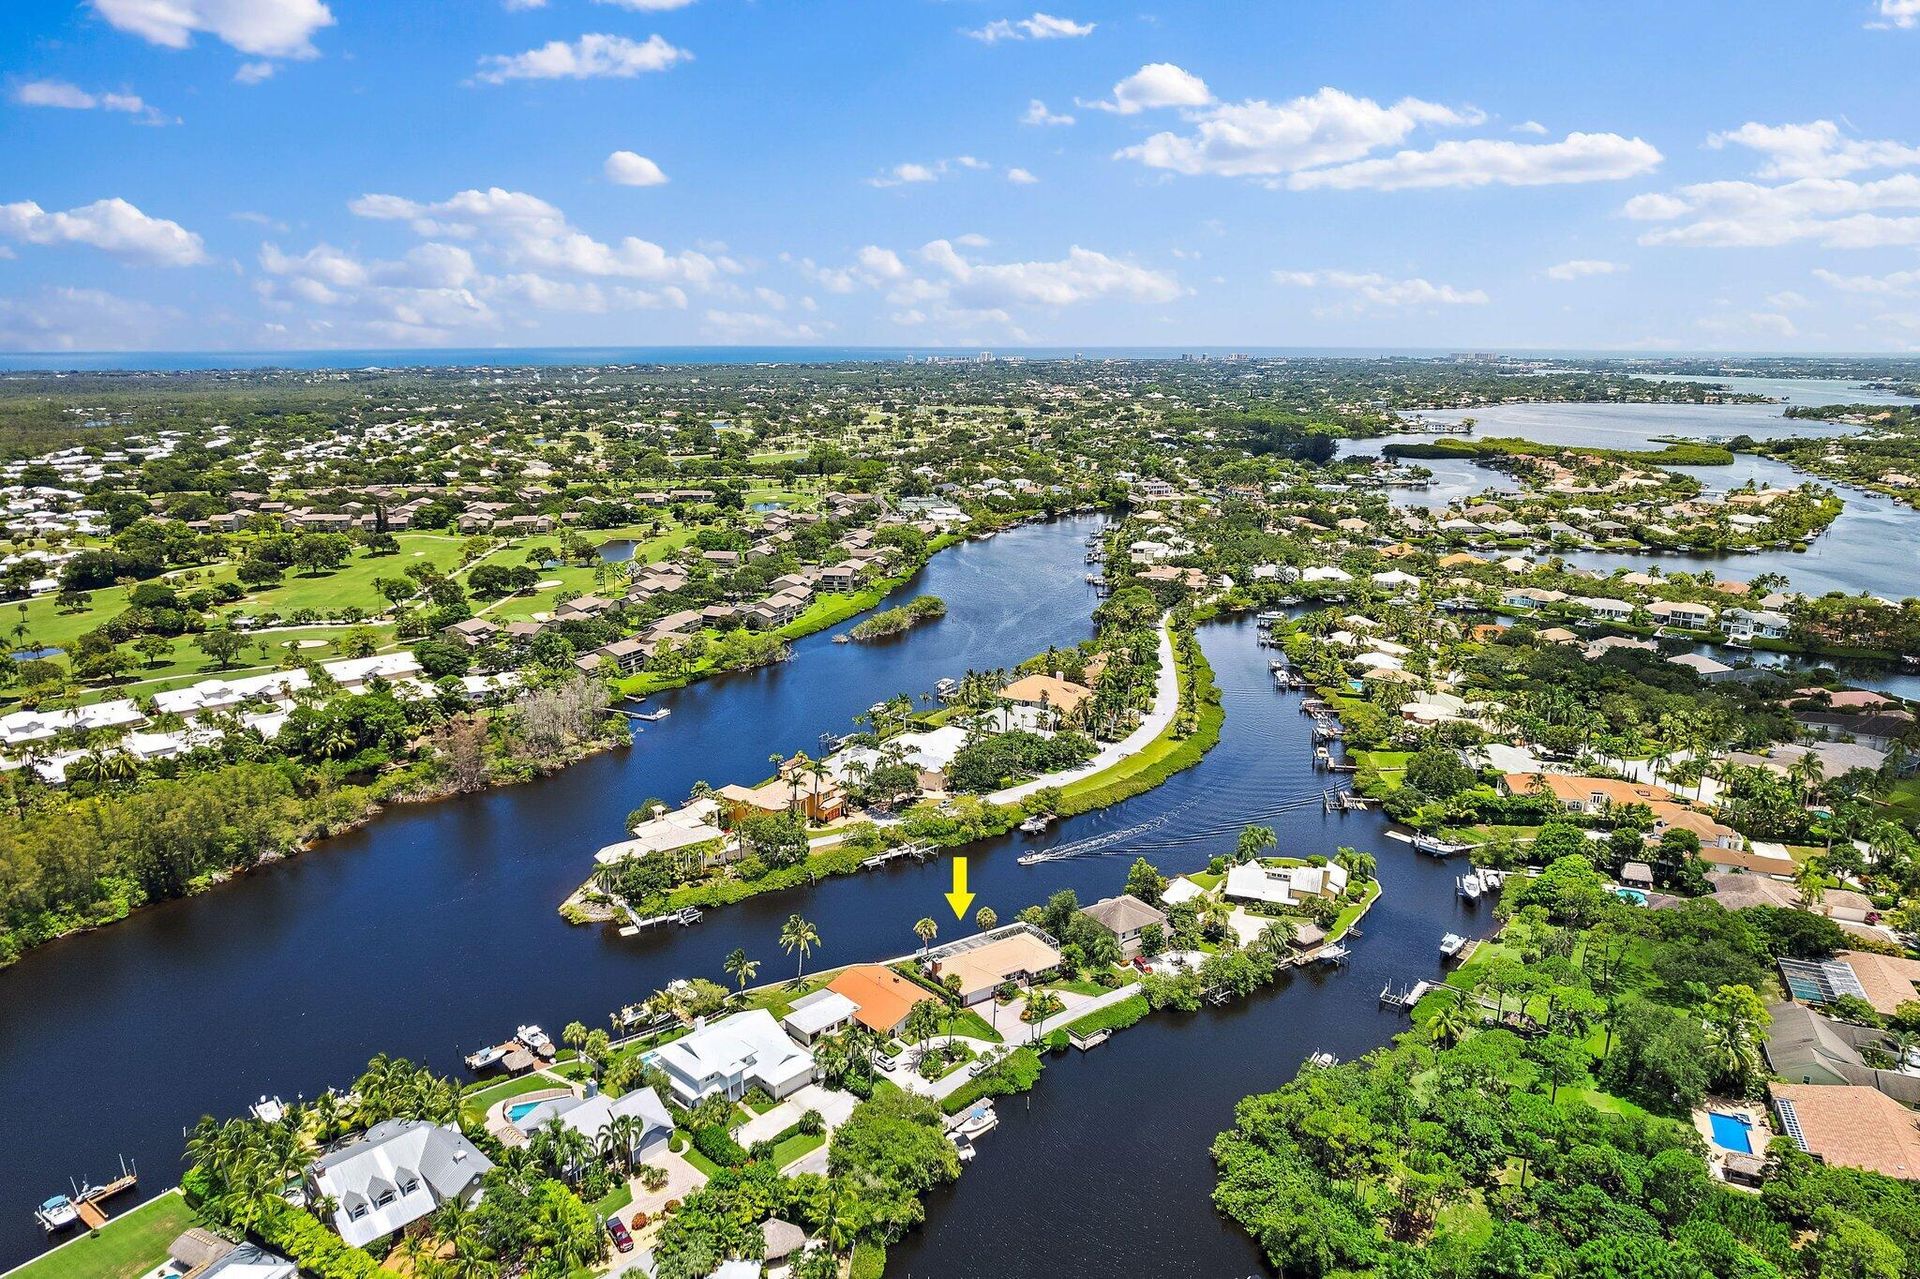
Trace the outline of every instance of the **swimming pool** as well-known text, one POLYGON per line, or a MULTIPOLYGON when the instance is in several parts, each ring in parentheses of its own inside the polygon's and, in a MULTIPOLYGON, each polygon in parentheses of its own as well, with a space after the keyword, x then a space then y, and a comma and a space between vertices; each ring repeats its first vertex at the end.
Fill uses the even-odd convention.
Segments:
POLYGON ((509 1122, 517 1126, 526 1116, 551 1098, 515 1103, 506 1108, 505 1114, 509 1122))
POLYGON ((1616 896, 1630 903, 1642 906, 1647 905, 1648 899, 1647 894, 1642 890, 1624 887, 1614 889, 1616 896))
POLYGON ((1708 1112, 1714 1144, 1733 1153, 1752 1154, 1753 1150, 1749 1121, 1741 1117, 1718 1112, 1708 1112))

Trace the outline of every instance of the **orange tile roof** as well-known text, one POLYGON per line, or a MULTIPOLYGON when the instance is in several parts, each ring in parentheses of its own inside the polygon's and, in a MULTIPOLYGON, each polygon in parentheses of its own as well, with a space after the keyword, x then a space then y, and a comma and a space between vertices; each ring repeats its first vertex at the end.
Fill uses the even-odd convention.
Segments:
POLYGON ((891 1034, 898 1028, 913 1005, 934 998, 921 987, 881 965, 862 965, 849 968, 836 975, 826 988, 846 997, 857 1005, 856 1020, 882 1034, 891 1034))
POLYGON ((1000 696, 1011 702, 1026 704, 1038 704, 1043 701, 1059 712, 1070 713, 1091 695, 1091 690, 1072 682, 1049 675, 1033 674, 1014 681, 1001 690, 1000 696))
POLYGON ((1909 1181, 1920 1177, 1920 1115, 1873 1087, 1775 1084, 1769 1086, 1776 1105, 1792 1112, 1806 1149, 1829 1165, 1858 1168, 1909 1181))

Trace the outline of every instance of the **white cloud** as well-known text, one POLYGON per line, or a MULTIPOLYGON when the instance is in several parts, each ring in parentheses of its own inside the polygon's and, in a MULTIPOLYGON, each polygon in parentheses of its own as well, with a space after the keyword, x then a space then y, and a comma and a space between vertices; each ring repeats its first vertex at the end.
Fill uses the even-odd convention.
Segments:
POLYGON ((1546 126, 1538 121, 1529 120, 1513 126, 1513 132, 1537 136, 1545 136, 1549 131, 1546 126))
POLYGON ((1273 281, 1284 286, 1327 290, 1350 294, 1357 310, 1365 306, 1388 308, 1440 305, 1482 305, 1489 301, 1488 295, 1481 289, 1460 289, 1450 285, 1437 285, 1422 278, 1393 279, 1377 273, 1359 273, 1344 271, 1300 271, 1278 270, 1273 273, 1273 281))
POLYGON ((1390 156, 1290 174, 1287 184, 1291 189, 1372 189, 1385 191, 1445 187, 1530 186, 1619 180, 1651 172, 1664 158, 1655 147, 1641 139, 1609 133, 1572 133, 1559 143, 1533 144, 1484 138, 1443 141, 1427 151, 1402 151, 1390 156))
POLYGON ((1872 26, 1908 29, 1920 26, 1920 0, 1879 0, 1878 10, 1880 21, 1868 24, 1872 26))
POLYGON ((1733 130, 1711 135, 1707 143, 1715 149, 1736 146, 1759 152, 1765 159, 1756 176, 1787 179, 1841 177, 1872 168, 1906 168, 1920 163, 1920 147, 1889 141, 1856 140, 1844 137, 1834 121, 1818 120, 1809 123, 1772 126, 1749 122, 1733 130))
POLYGON ((84 244, 125 258, 165 266, 197 265, 208 260, 201 237, 172 221, 150 217, 126 200, 117 198, 104 199, 64 212, 47 212, 32 200, 0 205, 0 235, 36 245, 84 244))
POLYGON ((1625 265, 1605 260, 1589 259, 1573 259, 1547 268, 1543 273, 1546 278, 1558 282, 1569 282, 1587 278, 1614 274, 1628 270, 1625 265))
POLYGON ((1074 245, 1062 259, 997 263, 981 261, 975 254, 987 241, 974 234, 930 241, 907 259, 891 248, 866 245, 846 267, 824 267, 806 258, 794 262, 802 273, 829 293, 846 295, 865 289, 878 293, 890 304, 892 321, 900 325, 939 327, 955 339, 983 329, 1007 338, 1025 336, 1012 312, 1030 308, 1056 309, 1092 302, 1167 303, 1187 292, 1172 274, 1074 245))
POLYGON ((93 93, 68 82, 54 79, 26 81, 16 86, 12 95, 13 101, 21 105, 76 110, 101 110, 132 115, 142 123, 165 124, 169 122, 166 116, 137 95, 111 92, 93 93))
POLYGON ((1720 181, 1685 186, 1672 193, 1651 193, 1630 199, 1622 210, 1627 217, 1640 221, 1674 223, 1642 233, 1640 244, 1692 247, 1770 247, 1805 241, 1832 248, 1871 248, 1920 244, 1920 216, 1885 217, 1881 210, 1920 210, 1920 175, 1908 173, 1868 182, 1839 178, 1808 178, 1773 186, 1745 181, 1720 181))
POLYGON ((1005 19, 996 20, 979 29, 966 31, 966 35, 989 44, 1007 40, 1036 40, 1085 37, 1095 30, 1095 23, 1081 23, 1036 11, 1031 17, 1013 20, 1005 19))
POLYGON ((956 170, 978 171, 991 168, 986 162, 970 155, 962 155, 948 159, 942 159, 932 163, 908 162, 897 164, 866 180, 868 185, 879 188, 886 188, 934 182, 956 170))
POLYGON ((1889 296, 1907 296, 1920 295, 1920 270, 1901 271, 1882 276, 1864 275, 1845 275, 1822 268, 1814 270, 1813 275, 1824 283, 1840 291, 1857 294, 1889 296))
POLYGON ((443 202, 423 203, 392 195, 367 194, 349 203, 350 210, 360 217, 407 222, 420 235, 477 241, 516 269, 559 272, 584 276, 634 279, 655 284, 706 285, 740 268, 729 259, 687 249, 673 254, 653 242, 629 235, 612 244, 599 241, 572 226, 560 209, 532 195, 495 188, 461 191, 443 202))
POLYGON ((253 61, 243 63, 236 69, 233 78, 236 83, 249 86, 261 83, 272 77, 277 69, 276 64, 266 61, 253 61))
POLYGON ((311 38, 318 31, 336 22, 323 0, 90 0, 93 10, 114 27, 166 48, 187 48, 195 34, 209 34, 245 54, 268 57, 317 57, 311 38))
POLYGON ((608 156, 603 166, 606 177, 616 184, 630 186, 654 186, 666 184, 669 180, 655 161, 628 150, 617 150, 608 156))
POLYGON ((1258 100, 1220 105, 1194 114, 1195 130, 1187 135, 1164 131, 1117 153, 1150 166, 1188 174, 1227 176, 1274 176, 1312 167, 1356 161, 1379 148, 1402 141, 1418 127, 1478 123, 1480 115, 1409 97, 1387 107, 1329 87, 1307 96, 1276 104, 1258 100))
POLYGON ((1204 80, 1171 63, 1154 63, 1142 66, 1138 71, 1115 84, 1111 98, 1103 101, 1084 102, 1080 105, 1123 115, 1137 114, 1145 110, 1169 107, 1202 107, 1213 101, 1204 80))
POLYGON ((0 349, 46 351, 153 349, 177 334, 184 317, 177 309, 126 299, 100 290, 66 287, 45 288, 32 298, 0 298, 0 349))
POLYGON ((1016 184, 1027 185, 1039 183, 1040 179, 1025 168, 1019 167, 1012 167, 1007 170, 1006 176, 1009 181, 1016 184))
POLYGON ((791 321, 783 317, 754 312, 711 309, 705 313, 702 328, 706 335, 729 341, 778 339, 785 340, 811 340, 823 336, 823 327, 811 323, 791 321))
POLYGON ((1076 118, 1070 114, 1051 112, 1044 101, 1036 98, 1031 100, 1027 109, 1021 120, 1022 124, 1030 126, 1063 126, 1072 125, 1076 118))
POLYGON ((993 309, 1024 304, 1058 307, 1096 300, 1167 302, 1178 298, 1184 290, 1171 275, 1073 245, 1065 258, 1051 261, 981 264, 967 260, 950 241, 942 239, 925 244, 918 256, 943 276, 947 298, 969 309, 993 309))
POLYGON ((692 58, 692 53, 675 46, 656 33, 643 42, 617 35, 587 34, 570 43, 558 40, 516 55, 490 55, 482 57, 476 79, 487 84, 500 84, 515 80, 630 78, 644 73, 661 72, 692 58))

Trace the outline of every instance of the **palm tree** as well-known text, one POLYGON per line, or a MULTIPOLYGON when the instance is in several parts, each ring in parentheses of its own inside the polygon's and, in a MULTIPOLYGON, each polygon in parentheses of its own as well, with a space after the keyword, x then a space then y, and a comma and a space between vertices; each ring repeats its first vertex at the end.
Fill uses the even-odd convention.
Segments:
POLYGON ((820 936, 816 926, 796 913, 791 915, 784 925, 779 937, 779 943, 785 952, 791 954, 797 952, 799 957, 795 981, 799 981, 804 971, 804 965, 811 949, 820 944, 820 936))
POLYGON ((1430 1039, 1445 1046, 1450 1046, 1457 1042, 1473 1028, 1478 1018, 1468 1010, 1464 996, 1437 1007, 1427 1026, 1427 1033, 1430 1039))
POLYGON ((931 917, 924 917, 914 924, 913 931, 922 944, 922 953, 924 954, 938 934, 938 925, 931 917))
POLYGON ((1266 850, 1278 845, 1277 835, 1271 827, 1255 825, 1248 825, 1241 831, 1236 848, 1236 860, 1240 862, 1252 861, 1266 850))
POLYGON ((997 913, 991 907, 983 906, 976 912, 975 919, 977 929, 982 932, 990 932, 997 926, 998 918, 997 913))
POLYGON ((757 974, 759 962, 749 958, 743 948, 737 948, 728 955, 723 964, 723 969, 737 981, 740 995, 744 996, 745 989, 757 974))

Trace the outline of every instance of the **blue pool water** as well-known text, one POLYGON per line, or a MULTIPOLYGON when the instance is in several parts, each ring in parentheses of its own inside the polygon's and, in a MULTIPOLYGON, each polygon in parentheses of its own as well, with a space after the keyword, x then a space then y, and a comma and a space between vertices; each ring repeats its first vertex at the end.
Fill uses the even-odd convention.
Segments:
POLYGON ((526 1115, 543 1104, 543 1100, 517 1102, 507 1108, 505 1113, 509 1122, 517 1125, 526 1115))
POLYGON ((1622 887, 1614 889, 1617 896, 1633 904, 1645 906, 1648 900, 1647 895, 1643 890, 1622 887))
POLYGON ((1753 1153, 1749 1126, 1747 1121, 1735 1116, 1711 1111, 1709 1115, 1714 1143, 1722 1148, 1736 1153, 1749 1154, 1753 1153))

